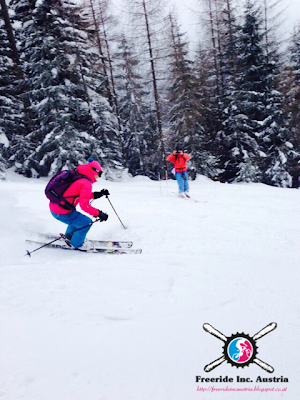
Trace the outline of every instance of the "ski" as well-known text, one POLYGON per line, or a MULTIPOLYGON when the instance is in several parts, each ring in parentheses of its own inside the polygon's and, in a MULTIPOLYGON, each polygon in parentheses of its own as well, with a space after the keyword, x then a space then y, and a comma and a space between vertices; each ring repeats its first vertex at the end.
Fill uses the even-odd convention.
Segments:
POLYGON ((193 201, 195 203, 202 203, 200 201, 190 197, 191 196, 186 196, 186 198, 185 196, 186 200, 193 201))
POLYGON ((183 195, 179 195, 179 194, 175 192, 171 192, 176 195, 177 195, 178 198, 185 200, 191 201, 197 203, 207 203, 207 201, 203 201, 197 200, 193 198, 189 195, 185 194, 183 195))
MULTIPOLYGON (((94 240, 90 240, 89 238, 89 242, 95 247, 119 248, 128 248, 132 247, 133 243, 134 242, 128 241, 112 241, 104 240, 106 241, 94 240)), ((39 236, 50 241, 55 239, 58 237, 56 236, 44 234, 39 234, 39 236)), ((60 234, 62 240, 64 241, 64 235, 60 234)))
POLYGON ((45 247, 60 249, 77 251, 91 253, 95 253, 116 254, 138 254, 143 253, 141 249, 111 248, 95 248, 92 250, 83 250, 75 249, 71 247, 66 244, 56 244, 52 243, 47 245, 46 243, 30 240, 26 240, 26 243, 31 244, 33 244, 41 246, 45 245, 45 247))
POLYGON ((200 201, 192 198, 188 195, 183 195, 185 196, 178 196, 179 198, 184 200, 191 201, 195 203, 201 203, 200 201))

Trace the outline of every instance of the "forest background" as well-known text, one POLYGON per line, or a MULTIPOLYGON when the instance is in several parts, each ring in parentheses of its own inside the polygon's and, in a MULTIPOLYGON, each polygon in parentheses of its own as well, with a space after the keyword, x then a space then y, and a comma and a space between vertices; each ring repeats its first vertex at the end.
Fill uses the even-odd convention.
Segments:
POLYGON ((276 0, 199 0, 199 10, 195 9, 195 20, 199 20, 194 36, 187 38, 181 26, 178 11, 162 0, 125 0, 116 13, 116 4, 106 0, 85 0, 81 2, 68 0, 0 0, 1 7, 0 30, 0 171, 2 180, 8 167, 28 177, 50 176, 62 169, 74 167, 91 156, 101 161, 107 179, 119 178, 126 169, 132 176, 143 175, 155 179, 163 179, 171 173, 164 157, 178 144, 192 156, 189 167, 191 177, 201 174, 222 182, 260 182, 275 186, 299 187, 300 150, 300 23, 296 24, 290 35, 283 35, 281 30, 286 18, 284 2, 276 0))

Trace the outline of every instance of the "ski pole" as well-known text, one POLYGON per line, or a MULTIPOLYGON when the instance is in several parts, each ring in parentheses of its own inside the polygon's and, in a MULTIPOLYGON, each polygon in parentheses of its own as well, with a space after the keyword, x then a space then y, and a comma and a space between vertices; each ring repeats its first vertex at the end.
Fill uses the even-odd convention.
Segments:
POLYGON ((55 242, 60 239, 61 239, 61 236, 53 240, 48 243, 45 244, 30 252, 27 249, 26 251, 27 253, 23 256, 29 255, 27 256, 31 257, 31 254, 36 251, 38 251, 38 250, 43 248, 55 242))
POLYGON ((120 218, 112 204, 109 198, 108 199, 108 195, 106 195, 106 197, 108 200, 111 206, 118 218, 125 230, 126 229, 127 229, 122 222, 120 218))
MULTIPOLYGON (((30 258, 32 253, 37 251, 57 241, 63 237, 61 236, 60 236, 55 239, 37 248, 30 252, 27 249, 26 252, 27 252, 24 256, 28 255, 30 258)), ((88 224, 73 231, 74 234, 75 232, 88 227, 97 222, 101 220, 97 218, 96 220, 91 222, 88 224)))

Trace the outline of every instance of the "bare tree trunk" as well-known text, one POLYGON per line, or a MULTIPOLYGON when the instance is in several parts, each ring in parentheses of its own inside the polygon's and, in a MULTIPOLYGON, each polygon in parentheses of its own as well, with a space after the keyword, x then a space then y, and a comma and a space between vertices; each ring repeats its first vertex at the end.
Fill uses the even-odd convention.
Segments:
POLYGON ((115 84, 113 74, 112 60, 110 54, 108 41, 106 33, 105 24, 103 13, 100 2, 99 3, 100 10, 99 8, 100 21, 101 25, 104 35, 105 46, 107 51, 107 56, 105 56, 101 38, 100 35, 100 30, 98 18, 97 18, 94 6, 94 0, 89 0, 90 5, 92 12, 93 23, 95 28, 96 39, 99 53, 101 58, 104 76, 105 78, 105 85, 109 101, 109 102, 115 113, 117 119, 120 144, 121 146, 123 158, 123 164, 124 168, 127 168, 127 162, 124 139, 122 133, 122 129, 120 117, 119 107, 115 88, 115 84), (108 63, 108 66, 105 64, 108 63))
POLYGON ((174 51, 175 60, 177 65, 177 68, 179 68, 179 57, 177 49, 177 45, 175 37, 175 25, 174 23, 172 14, 169 14, 170 25, 171 33, 171 38, 174 51))
POLYGON ((152 80, 154 93, 156 112, 158 128, 159 138, 160 140, 161 152, 163 164, 166 171, 166 157, 164 145, 163 141, 162 124, 161 117, 160 104, 157 85, 156 71, 154 61, 153 48, 151 39, 150 28, 149 20, 145 0, 143 0, 143 6, 145 22, 147 38, 148 48, 150 61, 151 69, 152 80))
POLYGON ((80 54, 78 43, 78 38, 76 34, 74 23, 74 19, 72 17, 72 23, 73 33, 74 39, 76 43, 76 53, 78 61, 81 78, 83 85, 84 90, 85 98, 88 104, 89 116, 89 117, 94 135, 96 138, 96 133, 94 121, 91 110, 90 101, 90 99, 88 93, 87 87, 84 76, 82 65, 82 60, 80 54))
POLYGON ((104 55, 102 44, 99 31, 99 27, 94 8, 93 0, 89 0, 90 5, 92 13, 94 28, 95 26, 95 32, 97 44, 99 52, 101 59, 104 76, 105 82, 105 86, 109 102, 112 107, 113 105, 113 98, 111 90, 110 85, 107 69, 106 62, 107 61, 104 55))
POLYGON ((232 41, 233 39, 233 35, 232 18, 232 13, 230 0, 226 0, 227 6, 228 17, 229 31, 230 40, 232 41))
POLYGON ((219 9, 219 5, 218 0, 214 0, 215 6, 215 17, 216 25, 218 53, 219 66, 220 82, 220 91, 222 95, 224 91, 224 67, 222 50, 221 35, 221 31, 219 9))
MULTIPOLYGON (((0 0, 0 4, 2 9, 3 16, 8 39, 10 44, 10 48, 12 53, 12 58, 15 64, 15 68, 18 79, 22 81, 21 85, 21 90, 25 92, 27 90, 26 83, 23 70, 22 69, 18 51, 17 49, 15 37, 10 20, 7 5, 5 0, 0 0)), ((33 116, 30 110, 30 101, 25 97, 20 101, 22 101, 25 113, 25 124, 28 129, 27 121, 33 120, 33 116)), ((28 132, 24 132, 25 136, 28 132)))
POLYGON ((102 11, 101 6, 99 3, 100 7, 100 21, 103 33, 105 45, 107 53, 107 59, 109 66, 110 80, 112 93, 112 97, 114 106, 115 113, 117 118, 119 134, 123 157, 123 164, 124 168, 127 168, 127 161, 125 145, 123 134, 123 132, 120 115, 120 111, 118 99, 117 95, 113 71, 112 58, 110 52, 109 42, 107 36, 105 23, 103 9, 102 11))
POLYGON ((110 52, 109 44, 107 36, 104 18, 103 12, 100 7, 100 20, 104 38, 105 45, 107 53, 107 59, 109 66, 110 79, 112 92, 114 107, 115 105, 115 110, 118 121, 119 132, 120 131, 121 133, 121 125, 119 112, 119 108, 117 96, 115 88, 114 76, 113 73, 112 60, 110 52))
MULTIPOLYGON (((7 33, 7 36, 9 41, 13 59, 18 67, 20 67, 20 63, 19 56, 16 45, 16 43, 9 15, 7 7, 6 2, 5 0, 0 0, 0 4, 2 9, 3 16, 7 33)), ((21 77, 23 74, 21 68, 19 68, 21 73, 21 77)))
MULTIPOLYGON (((232 22, 232 15, 231 0, 226 0, 227 6, 228 19, 229 33, 229 39, 230 43, 233 43, 234 42, 234 38, 232 22)), ((236 80, 236 52, 233 52, 233 53, 229 55, 230 59, 230 65, 234 81, 236 80)))
POLYGON ((268 26, 268 11, 267 0, 264 0, 264 19, 265 33, 266 49, 267 63, 269 63, 269 45, 268 26))
POLYGON ((217 60, 217 47, 215 34, 215 30, 213 14, 212 7, 212 0, 208 0, 209 10, 209 15, 211 32, 211 36, 213 48, 213 55, 214 65, 216 76, 216 93, 218 97, 220 93, 219 82, 220 81, 219 74, 219 70, 217 60))

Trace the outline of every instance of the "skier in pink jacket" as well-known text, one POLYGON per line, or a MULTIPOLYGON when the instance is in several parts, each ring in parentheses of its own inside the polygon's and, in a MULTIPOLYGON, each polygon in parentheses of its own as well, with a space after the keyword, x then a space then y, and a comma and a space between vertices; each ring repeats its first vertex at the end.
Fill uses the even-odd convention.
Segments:
MULTIPOLYGON (((102 174, 102 168, 98 162, 92 159, 91 158, 87 164, 79 165, 77 168, 78 173, 86 177, 77 180, 71 184, 63 194, 67 201, 75 207, 79 204, 82 210, 94 217, 98 217, 100 221, 105 221, 109 218, 107 214, 95 208, 90 205, 90 200, 109 195, 108 189, 103 189, 99 192, 92 192, 92 185, 102 174)), ((75 249, 90 250, 94 247, 85 238, 92 225, 92 220, 75 209, 69 210, 61 207, 57 204, 50 202, 49 207, 54 218, 68 225, 65 235, 75 249)))

